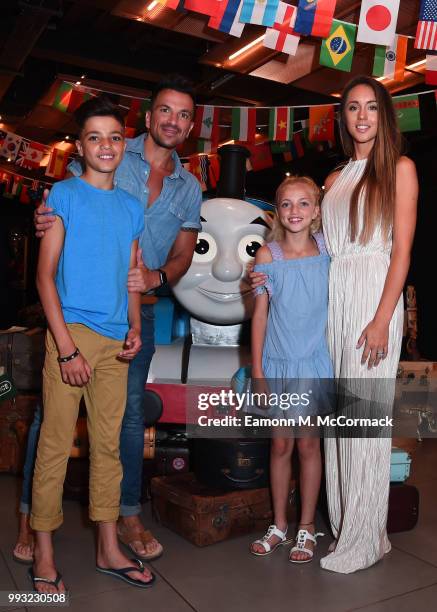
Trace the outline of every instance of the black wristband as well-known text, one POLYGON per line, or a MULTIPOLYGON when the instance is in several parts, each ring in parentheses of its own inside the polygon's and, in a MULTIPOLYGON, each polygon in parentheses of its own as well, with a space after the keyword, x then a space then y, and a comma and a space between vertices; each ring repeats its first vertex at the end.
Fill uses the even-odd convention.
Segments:
POLYGON ((160 284, 159 286, 161 287, 166 284, 167 284, 168 280, 167 281, 167 276, 165 271, 161 269, 156 270, 159 272, 160 280, 160 284))
POLYGON ((79 348, 76 347, 75 351, 70 355, 68 356, 62 357, 58 357, 57 360, 60 363, 66 363, 76 358, 79 354, 80 353, 79 348))

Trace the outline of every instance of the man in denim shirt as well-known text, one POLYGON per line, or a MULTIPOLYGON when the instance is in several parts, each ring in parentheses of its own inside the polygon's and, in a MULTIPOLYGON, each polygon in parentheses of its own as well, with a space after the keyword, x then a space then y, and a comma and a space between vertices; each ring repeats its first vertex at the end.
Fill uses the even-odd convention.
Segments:
MULTIPOLYGON (((146 127, 149 133, 127 140, 125 155, 115 174, 115 183, 139 199, 144 206, 145 229, 139 240, 142 253, 136 268, 129 272, 128 290, 146 292, 168 283, 173 284, 183 276, 190 266, 200 224, 201 189, 198 181, 183 168, 175 150, 188 136, 193 126, 195 104, 191 85, 180 76, 171 76, 158 84, 152 96, 151 110, 146 113, 146 127)), ((137 557, 148 560, 158 557, 162 552, 162 547, 142 525, 139 517, 144 443, 144 415, 143 394, 154 349, 154 325, 153 306, 145 304, 142 308, 142 349, 129 366, 127 403, 120 438, 120 454, 123 467, 120 516, 117 529, 120 539, 130 547, 137 557)), ((13 556, 18 560, 32 562, 33 552, 32 538, 28 525, 32 473, 40 415, 38 410, 33 425, 27 452, 21 504, 20 532, 13 556)), ((35 223, 38 237, 50 228, 55 218, 46 214, 52 210, 45 206, 46 193, 43 202, 35 212, 35 223)), ((67 168, 73 175, 80 175, 82 171, 79 161, 73 161, 67 168)))

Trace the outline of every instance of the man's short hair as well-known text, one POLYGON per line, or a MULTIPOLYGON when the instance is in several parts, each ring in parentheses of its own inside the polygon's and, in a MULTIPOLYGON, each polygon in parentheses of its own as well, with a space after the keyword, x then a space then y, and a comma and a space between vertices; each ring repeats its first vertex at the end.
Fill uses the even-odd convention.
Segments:
POLYGON ((160 80, 152 91, 151 102, 152 109, 155 101, 155 100, 160 92, 167 89, 177 91, 186 94, 192 98, 194 109, 196 104, 193 82, 178 74, 170 74, 160 80))
POLYGON ((84 128, 86 122, 89 118, 97 116, 101 117, 106 116, 110 116, 116 119, 120 124, 123 130, 125 123, 123 114, 107 95, 103 95, 91 98, 78 107, 74 113, 74 117, 79 129, 79 135, 84 128))

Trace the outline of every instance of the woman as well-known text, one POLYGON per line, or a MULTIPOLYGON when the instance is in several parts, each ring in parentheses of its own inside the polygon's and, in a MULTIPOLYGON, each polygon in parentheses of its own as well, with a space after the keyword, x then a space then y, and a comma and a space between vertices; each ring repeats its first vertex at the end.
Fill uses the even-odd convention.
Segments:
MULTIPOLYGON (((340 131, 343 148, 350 161, 339 171, 335 171, 327 178, 322 209, 323 224, 327 248, 331 258, 329 301, 328 340, 336 379, 351 379, 374 398, 378 396, 385 408, 390 409, 393 396, 384 383, 395 379, 401 347, 403 320, 402 292, 409 266, 415 227, 418 187, 414 162, 400 154, 401 141, 391 97, 385 88, 374 79, 363 76, 350 81, 342 95, 340 117, 340 131)), ((388 503, 391 438, 340 437, 325 439, 327 492, 332 531, 336 540, 330 547, 330 553, 320 561, 322 568, 343 573, 349 573, 371 566, 383 557, 391 548, 386 529, 388 503)))

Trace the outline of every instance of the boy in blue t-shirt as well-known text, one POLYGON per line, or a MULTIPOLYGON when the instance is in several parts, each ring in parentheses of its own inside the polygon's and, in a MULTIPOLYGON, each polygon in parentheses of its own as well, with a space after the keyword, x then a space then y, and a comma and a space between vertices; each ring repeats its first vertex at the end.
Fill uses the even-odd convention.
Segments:
POLYGON ((52 232, 47 232, 41 242, 37 275, 37 285, 49 326, 46 341, 46 356, 43 373, 44 420, 41 429, 33 483, 31 526, 36 532, 35 563, 29 574, 37 591, 48 593, 64 592, 65 588, 54 562, 52 532, 62 524, 62 489, 81 397, 85 397, 90 445, 90 518, 98 523, 97 554, 97 570, 143 588, 153 583, 155 577, 137 560, 129 561, 118 548, 116 529, 119 507, 122 470, 119 458, 119 439, 126 398, 128 363, 141 349, 140 294, 127 292, 128 271, 135 266, 141 255, 137 254, 138 238, 144 228, 144 209, 134 197, 113 184, 114 173, 123 156, 125 146, 123 117, 109 99, 102 97, 85 102, 75 114, 79 129, 79 139, 76 144, 85 166, 84 174, 55 184, 50 193, 50 205, 57 216, 52 232))

